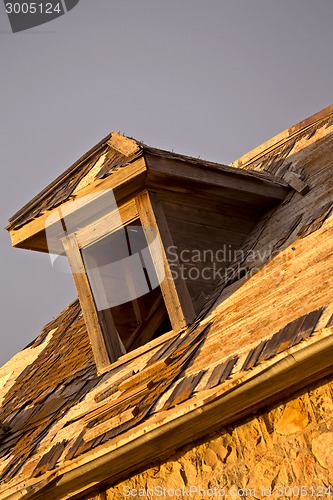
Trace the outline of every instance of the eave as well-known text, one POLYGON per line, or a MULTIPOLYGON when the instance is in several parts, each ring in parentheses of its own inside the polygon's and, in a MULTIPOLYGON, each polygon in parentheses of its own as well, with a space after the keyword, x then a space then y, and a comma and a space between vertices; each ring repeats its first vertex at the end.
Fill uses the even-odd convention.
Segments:
MULTIPOLYGON (((127 199, 129 195, 142 190, 145 184, 146 173, 147 169, 143 158, 139 158, 135 163, 131 164, 131 168, 125 168, 116 172, 102 180, 98 180, 90 184, 78 192, 77 195, 61 205, 62 210, 68 207, 67 211, 67 215, 71 213, 71 205, 74 198, 78 203, 81 198, 84 204, 84 198, 95 193, 97 194, 112 189, 118 201, 127 199)), ((58 213, 59 207, 55 207, 54 209, 46 211, 40 216, 21 227, 17 229, 8 228, 10 234, 13 247, 16 247, 45 252, 48 252, 48 247, 46 239, 45 229, 51 216, 58 213)))
POLYGON ((258 206, 268 207, 283 200, 290 190, 289 184, 282 180, 276 179, 272 176, 254 172, 243 171, 239 169, 218 164, 182 157, 165 152, 150 149, 144 153, 147 169, 147 187, 156 190, 163 189, 183 192, 184 194, 194 192, 199 193, 203 197, 209 196, 218 199, 229 199, 258 206))
MULTIPOLYGON (((146 148, 137 159, 102 179, 97 179, 72 194, 67 201, 48 210, 20 227, 16 222, 28 210, 28 205, 12 218, 8 228, 13 246, 37 251, 48 252, 45 229, 52 216, 61 213, 64 206, 67 214, 71 212, 70 204, 73 200, 77 202, 87 196, 107 190, 112 190, 118 204, 124 203, 146 189, 156 191, 171 191, 186 194, 191 192, 204 199, 223 200, 246 206, 255 210, 264 210, 282 201, 291 189, 288 183, 282 180, 277 180, 272 176, 254 172, 249 172, 226 166, 173 154, 164 151, 146 148)), ((30 204, 32 208, 39 201, 35 197, 30 204)), ((57 183, 52 183, 52 189, 57 189, 57 183)), ((133 140, 127 139, 132 144, 133 140)), ((68 174, 73 173, 73 168, 68 174)))
POLYGON ((249 414, 254 410, 273 403, 312 382, 332 372, 331 360, 333 353, 333 335, 332 328, 325 328, 299 346, 295 346, 254 368, 249 372, 234 377, 219 387, 206 391, 188 402, 177 406, 174 410, 158 414, 136 428, 135 432, 128 432, 88 454, 72 461, 66 466, 44 476, 36 484, 36 479, 28 481, 23 488, 18 486, 0 496, 1 500, 38 499, 80 498, 82 494, 92 490, 102 483, 112 485, 134 473, 140 468, 145 467, 171 454, 173 451, 249 414))

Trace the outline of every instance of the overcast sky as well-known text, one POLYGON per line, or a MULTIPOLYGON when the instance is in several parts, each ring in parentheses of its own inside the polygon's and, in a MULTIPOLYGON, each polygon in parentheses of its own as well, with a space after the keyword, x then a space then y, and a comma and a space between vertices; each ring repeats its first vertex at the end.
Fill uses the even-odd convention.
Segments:
MULTIPOLYGON (((8 218, 86 151, 112 130, 120 131, 154 146, 223 163, 230 162, 279 132, 332 103, 333 77, 332 53, 333 41, 333 0, 81 0, 74 9, 62 17, 40 27, 16 34, 11 33, 3 2, 0 6, 0 92, 1 195, 0 200, 1 228, 6 226, 8 218)), ((1 342, 0 365, 38 335, 41 328, 61 311, 76 296, 71 277, 54 271, 46 255, 12 248, 8 234, 1 230, 1 342)))

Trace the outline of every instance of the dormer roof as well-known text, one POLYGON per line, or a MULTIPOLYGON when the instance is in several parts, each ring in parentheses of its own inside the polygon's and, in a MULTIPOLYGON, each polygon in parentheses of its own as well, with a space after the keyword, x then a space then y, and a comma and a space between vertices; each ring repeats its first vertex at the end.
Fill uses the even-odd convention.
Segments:
POLYGON ((209 197, 221 197, 248 202, 254 206, 267 207, 284 199, 290 187, 287 182, 266 172, 241 170, 237 168, 150 147, 134 139, 112 132, 86 153, 68 169, 10 218, 7 228, 11 235, 13 246, 35 250, 47 251, 47 243, 45 239, 45 223, 50 214, 65 203, 102 189, 113 189, 119 200, 128 197, 146 187, 155 189, 166 188, 186 192, 186 187, 196 189, 200 185, 203 192, 209 193, 209 197))

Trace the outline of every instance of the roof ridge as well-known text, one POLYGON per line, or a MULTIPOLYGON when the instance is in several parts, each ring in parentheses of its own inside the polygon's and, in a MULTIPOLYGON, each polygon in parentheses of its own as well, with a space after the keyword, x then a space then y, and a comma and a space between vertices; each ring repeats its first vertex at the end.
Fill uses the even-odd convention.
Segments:
POLYGON ((244 168, 255 161, 262 156, 276 149, 285 143, 295 138, 319 123, 333 118, 333 104, 288 128, 269 139, 233 161, 229 165, 236 168, 244 168))

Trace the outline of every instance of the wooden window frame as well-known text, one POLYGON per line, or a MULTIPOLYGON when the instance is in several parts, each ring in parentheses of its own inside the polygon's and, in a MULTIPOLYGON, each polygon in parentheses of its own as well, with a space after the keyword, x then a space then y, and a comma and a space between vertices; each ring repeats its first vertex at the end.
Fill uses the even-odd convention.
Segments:
POLYGON ((178 277, 173 279, 167 256, 166 248, 174 246, 162 205, 155 193, 144 191, 128 202, 119 206, 116 211, 111 212, 87 226, 67 235, 62 240, 63 246, 69 261, 87 329, 98 372, 106 372, 125 352, 110 311, 98 316, 97 310, 81 253, 81 249, 92 244, 136 220, 140 220, 151 252, 152 260, 156 270, 163 264, 165 275, 160 284, 161 291, 173 331, 177 332, 181 331, 195 319, 195 311, 185 282, 181 278, 181 273, 177 271, 177 264, 173 263, 175 273, 178 277), (156 234, 160 242, 160 249, 153 245, 149 246, 152 242, 152 234, 156 234))

